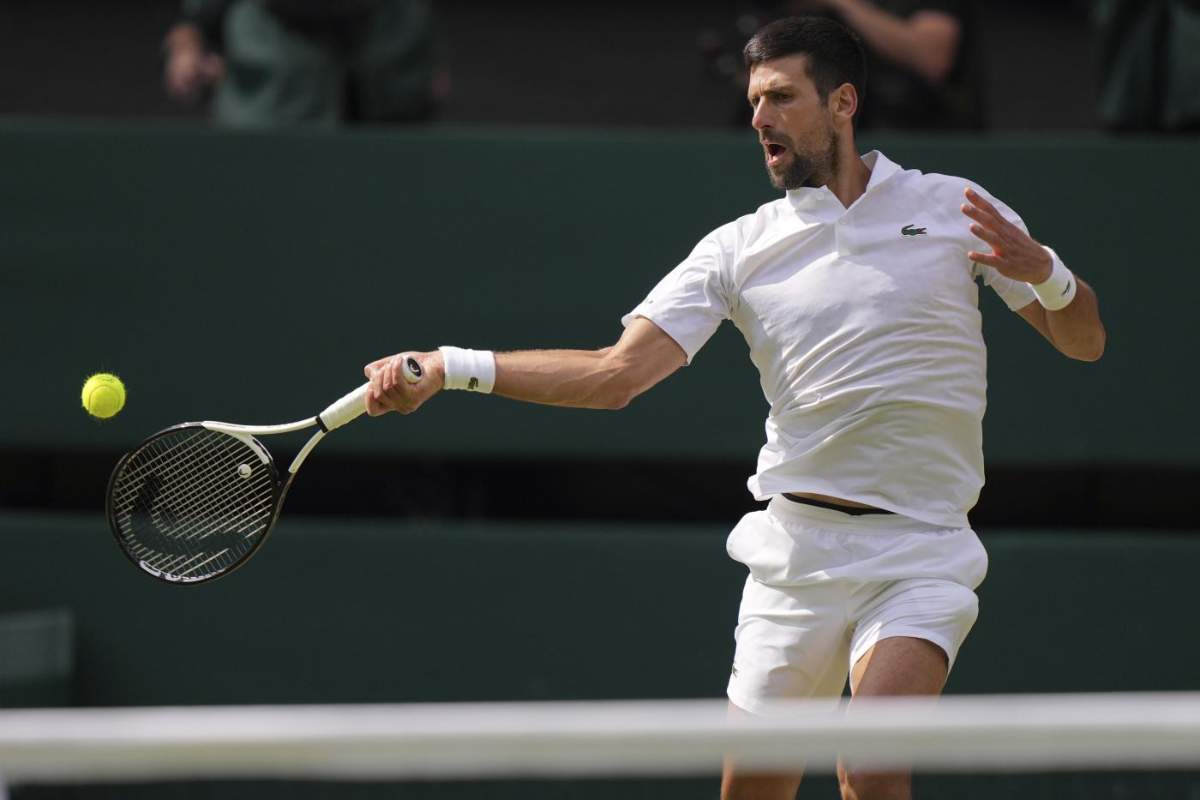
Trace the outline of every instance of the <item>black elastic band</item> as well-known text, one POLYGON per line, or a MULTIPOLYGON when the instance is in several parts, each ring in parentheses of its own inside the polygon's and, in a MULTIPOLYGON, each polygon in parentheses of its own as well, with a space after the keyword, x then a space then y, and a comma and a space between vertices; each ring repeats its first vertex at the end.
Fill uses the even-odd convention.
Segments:
POLYGON ((895 512, 883 509, 850 507, 813 499, 809 498, 803 498, 784 493, 782 496, 786 499, 793 502, 838 511, 853 516, 877 514, 894 514, 895 512))

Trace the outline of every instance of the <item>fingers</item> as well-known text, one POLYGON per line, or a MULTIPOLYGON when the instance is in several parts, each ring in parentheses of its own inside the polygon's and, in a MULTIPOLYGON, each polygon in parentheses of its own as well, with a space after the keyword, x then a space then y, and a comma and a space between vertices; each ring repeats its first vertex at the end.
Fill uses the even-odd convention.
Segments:
POLYGON ((968 187, 965 190, 965 195, 972 205, 982 210, 993 219, 998 222, 1008 224, 1008 222, 989 201, 984 198, 972 188, 968 187))
MULTIPOLYGON (((971 203, 962 205, 960 209, 964 215, 975 221, 992 234, 1000 236, 1005 241, 1011 243, 1021 232, 1017 227, 1001 216, 993 206, 972 189, 968 188, 965 193, 971 203)), ((986 236, 976 233, 977 236, 991 242, 986 236)), ((974 225, 971 232, 977 232, 974 225)))
POLYGON ((994 267, 998 267, 1004 264, 1004 259, 996 254, 983 253, 978 251, 968 251, 967 256, 970 261, 994 267))
POLYGON ((402 414, 410 413, 420 406, 428 394, 423 387, 419 387, 405 378, 403 368, 406 358, 417 355, 410 352, 405 352, 374 361, 364 366, 363 371, 370 384, 367 395, 366 404, 368 413, 374 416, 391 411, 396 411, 402 414))
POLYGON ((991 245, 998 250, 1008 244, 1008 240, 1000 234, 980 224, 971 224, 969 228, 972 234, 991 245))
POLYGON ((385 374, 387 390, 389 394, 393 394, 397 393, 400 372, 399 365, 402 360, 400 356, 394 356, 388 361, 383 370, 385 374))
POLYGON ((960 207, 963 214, 988 229, 1006 237, 1010 236, 1015 228, 1011 223, 981 208, 969 204, 965 204, 960 207))
POLYGON ((378 416, 390 410, 384 402, 384 396, 382 392, 382 372, 372 364, 365 367, 364 371, 369 381, 370 386, 367 393, 366 400, 367 413, 372 416, 378 416))

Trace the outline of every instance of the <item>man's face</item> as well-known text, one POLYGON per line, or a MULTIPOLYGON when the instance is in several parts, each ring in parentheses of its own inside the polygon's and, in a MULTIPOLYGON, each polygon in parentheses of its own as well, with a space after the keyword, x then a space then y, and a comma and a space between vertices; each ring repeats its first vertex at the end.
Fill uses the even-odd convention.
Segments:
POLYGON ((786 190, 824 185, 832 179, 836 169, 837 137, 828 103, 822 101, 806 70, 807 55, 799 54, 779 58, 754 65, 751 70, 747 96, 754 112, 752 123, 763 146, 766 165, 772 184, 777 188, 786 190))

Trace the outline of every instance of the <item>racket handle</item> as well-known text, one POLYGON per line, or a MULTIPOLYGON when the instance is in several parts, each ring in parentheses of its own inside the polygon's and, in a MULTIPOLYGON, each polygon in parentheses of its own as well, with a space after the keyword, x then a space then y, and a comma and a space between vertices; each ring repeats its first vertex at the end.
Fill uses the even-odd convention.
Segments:
POLYGON ((366 412, 365 401, 370 385, 369 381, 358 387, 330 405, 318 415, 322 425, 327 431, 331 431, 352 421, 366 412))
MULTIPOLYGON (((365 413, 365 401, 370 385, 368 381, 330 405, 318 415, 326 431, 331 431, 348 423, 365 413)), ((423 368, 413 357, 407 357, 402 365, 402 374, 408 383, 417 383, 423 376, 423 368)))

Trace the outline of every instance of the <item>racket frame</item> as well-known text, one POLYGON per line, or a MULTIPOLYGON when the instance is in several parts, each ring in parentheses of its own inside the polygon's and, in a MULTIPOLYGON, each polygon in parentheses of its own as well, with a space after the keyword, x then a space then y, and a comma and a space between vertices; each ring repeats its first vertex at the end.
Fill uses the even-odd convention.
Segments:
MULTIPOLYGON (((110 476, 106 489, 105 513, 109 528, 121 551, 134 567, 146 574, 171 585, 198 585, 219 579, 235 571, 248 561, 262 547, 277 523, 283 503, 295 473, 290 473, 286 481, 281 480, 277 464, 267 448, 250 434, 233 434, 251 448, 270 471, 272 482, 272 499, 271 516, 266 528, 250 549, 229 568, 215 575, 190 580, 186 578, 170 577, 168 573, 153 568, 130 552, 120 533, 113 506, 113 491, 118 478, 129 458, 156 440, 186 429, 212 428, 205 422, 185 422, 161 430, 146 438, 133 450, 125 454, 119 459, 110 476)), ((305 422, 309 425, 316 424, 311 419, 305 422)))

